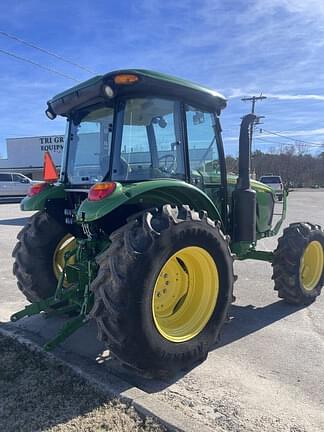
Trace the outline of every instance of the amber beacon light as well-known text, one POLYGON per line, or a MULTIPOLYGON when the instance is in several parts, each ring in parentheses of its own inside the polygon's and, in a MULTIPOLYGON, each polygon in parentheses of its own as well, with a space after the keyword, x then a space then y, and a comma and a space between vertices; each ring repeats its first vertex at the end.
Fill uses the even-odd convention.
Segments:
POLYGON ((127 85, 137 83, 135 82, 139 81, 139 77, 137 75, 131 74, 119 74, 114 77, 114 80, 115 84, 122 85, 127 85))
POLYGON ((91 201, 99 201, 109 196, 115 191, 116 187, 116 183, 114 182, 99 182, 101 183, 97 183, 91 187, 88 193, 88 200, 91 201))

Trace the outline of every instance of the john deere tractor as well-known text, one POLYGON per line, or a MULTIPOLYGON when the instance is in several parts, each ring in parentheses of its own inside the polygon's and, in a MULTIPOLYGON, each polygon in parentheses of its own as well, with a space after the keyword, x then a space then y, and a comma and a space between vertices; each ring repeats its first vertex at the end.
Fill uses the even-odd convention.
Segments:
POLYGON ((44 346, 50 350, 90 319, 96 322, 99 339, 105 342, 112 353, 124 363, 155 376, 173 373, 181 369, 187 369, 204 360, 217 341, 233 298, 233 261, 248 259, 268 261, 273 267, 274 288, 285 301, 298 305, 308 305, 318 297, 324 282, 324 234, 319 226, 308 223, 294 223, 285 229, 274 252, 256 250, 257 240, 277 235, 285 215, 286 197, 278 204, 271 188, 250 179, 250 150, 249 131, 255 120, 255 114, 248 114, 242 119, 239 142, 239 177, 227 176, 219 116, 226 105, 226 99, 219 93, 191 82, 145 70, 122 70, 95 77, 56 96, 47 103, 46 115, 53 120, 58 114, 68 120, 61 169, 59 178, 33 185, 21 204, 23 211, 37 211, 18 235, 18 242, 13 252, 15 273, 19 288, 32 304, 11 317, 13 321, 38 313, 70 315, 57 337, 44 346), (277 217, 273 208, 279 204, 281 208, 277 217))

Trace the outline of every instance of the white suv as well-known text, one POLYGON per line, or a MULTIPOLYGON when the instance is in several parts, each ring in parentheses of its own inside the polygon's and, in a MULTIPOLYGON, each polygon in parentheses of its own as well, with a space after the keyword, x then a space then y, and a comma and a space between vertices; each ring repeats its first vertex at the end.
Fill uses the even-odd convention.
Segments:
POLYGON ((0 197, 22 197, 26 195, 31 184, 36 183, 29 178, 20 173, 4 172, 0 172, 0 197))
POLYGON ((280 176, 270 175, 265 175, 267 176, 262 176, 259 181, 265 184, 266 184, 272 188, 278 200, 281 201, 283 198, 284 188, 282 180, 280 176))

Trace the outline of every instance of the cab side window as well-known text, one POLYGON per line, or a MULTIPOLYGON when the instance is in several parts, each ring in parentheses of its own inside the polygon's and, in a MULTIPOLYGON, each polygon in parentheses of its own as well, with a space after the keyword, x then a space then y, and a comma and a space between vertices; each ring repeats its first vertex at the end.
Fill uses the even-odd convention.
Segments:
POLYGON ((188 144, 189 159, 191 178, 194 183, 199 183, 199 178, 203 180, 204 183, 220 183, 221 181, 219 157, 214 128, 214 113, 204 111, 195 107, 187 105, 186 108, 186 117, 188 144))

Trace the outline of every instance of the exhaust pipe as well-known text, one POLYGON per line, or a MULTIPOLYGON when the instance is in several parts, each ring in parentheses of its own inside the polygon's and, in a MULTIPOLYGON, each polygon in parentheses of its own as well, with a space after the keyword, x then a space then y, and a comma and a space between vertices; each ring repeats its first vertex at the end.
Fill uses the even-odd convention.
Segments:
POLYGON ((250 167, 251 153, 250 130, 257 116, 253 114, 248 114, 243 117, 240 128, 239 149, 239 174, 234 192, 232 196, 233 211, 232 215, 233 227, 232 237, 234 242, 243 242, 254 243, 256 240, 256 193, 250 186, 250 167))

